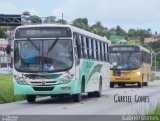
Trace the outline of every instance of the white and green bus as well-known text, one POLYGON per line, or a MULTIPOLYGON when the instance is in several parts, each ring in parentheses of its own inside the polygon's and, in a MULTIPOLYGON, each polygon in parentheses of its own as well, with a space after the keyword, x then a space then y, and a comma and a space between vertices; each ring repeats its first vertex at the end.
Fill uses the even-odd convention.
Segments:
POLYGON ((67 95, 71 95, 76 103, 77 102, 81 101, 82 93, 87 93, 89 97, 92 96, 100 97, 102 90, 106 89, 109 84, 109 66, 107 52, 110 41, 103 37, 97 35, 69 25, 59 25, 49 24, 45 25, 29 25, 17 27, 15 31, 14 42, 14 64, 13 68, 14 80, 14 95, 26 95, 26 98, 29 103, 35 102, 37 95, 47 95, 52 96, 67 95))

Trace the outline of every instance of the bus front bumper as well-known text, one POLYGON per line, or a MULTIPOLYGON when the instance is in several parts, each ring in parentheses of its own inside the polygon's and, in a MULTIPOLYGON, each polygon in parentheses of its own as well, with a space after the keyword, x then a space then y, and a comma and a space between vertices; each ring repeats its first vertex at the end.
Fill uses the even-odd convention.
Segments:
POLYGON ((110 78, 110 82, 121 83, 121 82, 124 83, 137 83, 142 81, 142 77, 141 76, 127 77, 117 77, 113 76, 110 78))
POLYGON ((75 93, 79 93, 75 91, 78 91, 76 90, 74 84, 75 86, 75 81, 71 81, 70 83, 65 84, 51 85, 53 86, 42 85, 38 86, 32 85, 22 85, 18 84, 15 80, 14 83, 14 94, 17 95, 30 95, 28 94, 35 95, 52 95, 65 94, 69 94, 71 95, 75 93))

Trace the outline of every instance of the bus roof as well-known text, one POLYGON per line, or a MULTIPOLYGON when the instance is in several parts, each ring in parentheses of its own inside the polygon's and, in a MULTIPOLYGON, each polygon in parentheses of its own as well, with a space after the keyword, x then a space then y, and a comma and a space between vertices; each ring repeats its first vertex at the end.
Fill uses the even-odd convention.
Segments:
POLYGON ((146 52, 150 53, 150 50, 147 49, 141 46, 140 45, 140 49, 146 52))
POLYGON ((75 27, 71 25, 67 25, 57 24, 38 24, 34 25, 27 25, 19 26, 15 29, 22 28, 37 27, 69 27, 73 33, 74 32, 87 36, 88 36, 94 39, 100 40, 106 42, 110 44, 111 42, 105 37, 100 36, 98 35, 85 30, 75 27))

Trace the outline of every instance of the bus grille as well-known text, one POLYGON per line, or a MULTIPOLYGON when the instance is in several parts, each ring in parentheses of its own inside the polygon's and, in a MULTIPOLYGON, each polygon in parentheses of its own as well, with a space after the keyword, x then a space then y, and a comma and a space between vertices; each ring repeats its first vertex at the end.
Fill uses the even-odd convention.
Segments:
POLYGON ((36 91, 51 91, 55 88, 53 87, 34 87, 32 88, 36 91))
POLYGON ((131 80, 131 78, 114 78, 117 80, 131 80))
POLYGON ((125 72, 121 71, 121 74, 130 74, 132 72, 125 72))
MULTIPOLYGON (((47 81, 46 80, 45 85, 56 85, 57 83, 57 81, 47 81)), ((30 84, 35 85, 43 85, 44 86, 42 83, 42 81, 33 81, 35 82, 30 82, 30 84)))

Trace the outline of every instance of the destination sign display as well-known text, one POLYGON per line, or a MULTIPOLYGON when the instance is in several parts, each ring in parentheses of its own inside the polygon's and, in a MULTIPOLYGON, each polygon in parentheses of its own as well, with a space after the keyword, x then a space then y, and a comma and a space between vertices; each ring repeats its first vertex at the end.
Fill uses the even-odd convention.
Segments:
POLYGON ((71 35, 71 30, 67 27, 32 27, 32 28, 30 27, 28 28, 21 28, 17 29, 15 34, 15 38, 47 38, 62 37, 71 37, 72 33, 71 35))
POLYGON ((140 48, 137 46, 113 46, 109 48, 109 51, 140 51, 140 48))

